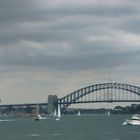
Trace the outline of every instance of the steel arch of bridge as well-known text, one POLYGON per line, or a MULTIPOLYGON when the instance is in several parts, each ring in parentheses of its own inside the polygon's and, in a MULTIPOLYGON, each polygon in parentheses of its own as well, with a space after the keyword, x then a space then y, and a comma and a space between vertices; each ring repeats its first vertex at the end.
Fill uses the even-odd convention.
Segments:
POLYGON ((66 109, 66 108, 72 104, 81 103, 89 103, 106 102, 140 102, 140 87, 132 85, 119 83, 101 83, 103 84, 98 84, 85 87, 77 90, 59 99, 58 100, 58 104, 60 104, 61 108, 62 111, 66 109), (92 100, 80 101, 79 100, 79 99, 91 93, 93 93, 93 95, 96 91, 103 90, 105 89, 117 89, 125 91, 129 91, 132 94, 134 94, 138 96, 139 97, 138 99, 130 97, 131 98, 127 99, 124 96, 124 99, 116 99, 113 97, 108 97, 107 99, 103 100, 99 98, 98 99, 98 100, 95 99, 91 101, 92 100))

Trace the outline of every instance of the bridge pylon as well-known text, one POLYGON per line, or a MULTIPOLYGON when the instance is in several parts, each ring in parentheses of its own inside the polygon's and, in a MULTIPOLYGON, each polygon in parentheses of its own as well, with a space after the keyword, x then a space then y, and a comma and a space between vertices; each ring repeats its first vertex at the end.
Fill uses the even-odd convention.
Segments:
POLYGON ((48 98, 48 113, 51 115, 53 115, 56 110, 57 112, 58 106, 58 101, 57 103, 58 99, 57 95, 49 95, 48 98))

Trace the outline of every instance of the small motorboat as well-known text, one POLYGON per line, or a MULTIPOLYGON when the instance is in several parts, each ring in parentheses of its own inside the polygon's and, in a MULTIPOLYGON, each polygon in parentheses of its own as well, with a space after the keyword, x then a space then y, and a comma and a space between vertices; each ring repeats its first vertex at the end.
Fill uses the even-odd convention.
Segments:
POLYGON ((42 120, 47 118, 46 117, 42 117, 40 113, 39 112, 39 103, 36 107, 36 114, 34 118, 35 122, 36 121, 42 120))
POLYGON ((140 125, 140 115, 139 114, 135 114, 130 118, 132 119, 126 119, 124 123, 121 125, 140 125))
POLYGON ((41 120, 41 115, 39 114, 35 116, 34 120, 37 121, 41 120))

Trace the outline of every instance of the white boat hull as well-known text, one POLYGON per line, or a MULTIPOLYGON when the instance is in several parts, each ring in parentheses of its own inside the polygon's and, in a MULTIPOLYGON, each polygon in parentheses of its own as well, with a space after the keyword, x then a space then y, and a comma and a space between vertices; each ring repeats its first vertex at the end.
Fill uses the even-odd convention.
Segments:
POLYGON ((34 120, 41 120, 48 119, 46 117, 42 117, 39 113, 37 116, 35 116, 34 120))
POLYGON ((126 120, 127 125, 140 125, 140 120, 126 120))
POLYGON ((128 119, 121 125, 140 125, 140 115, 139 114, 135 114, 130 118, 132 119, 128 119))
POLYGON ((60 117, 58 117, 54 120, 59 121, 60 119, 60 117))

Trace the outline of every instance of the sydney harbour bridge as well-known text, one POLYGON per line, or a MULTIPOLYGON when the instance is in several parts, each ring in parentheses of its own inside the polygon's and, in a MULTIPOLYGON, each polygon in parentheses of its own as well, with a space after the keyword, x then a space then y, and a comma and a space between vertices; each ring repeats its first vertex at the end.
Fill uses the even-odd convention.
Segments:
MULTIPOLYGON (((140 87, 133 85, 118 83, 113 83, 109 82, 111 83, 104 83, 92 85, 76 90, 65 96, 60 98, 57 97, 57 95, 49 95, 48 98, 48 103, 40 103, 40 105, 44 105, 46 104, 50 113, 53 113, 55 109, 57 110, 59 104, 61 111, 63 111, 72 104, 85 103, 101 103, 105 102, 109 103, 118 102, 140 102, 140 87)), ((21 106, 26 104, 19 104, 16 106, 21 106)), ((27 104, 30 105, 37 105, 35 104, 27 104)), ((0 105, 3 106, 9 106, 7 105, 0 105)), ((15 106, 17 105, 12 105, 15 106)))

